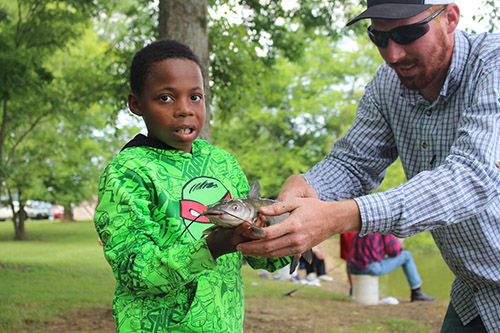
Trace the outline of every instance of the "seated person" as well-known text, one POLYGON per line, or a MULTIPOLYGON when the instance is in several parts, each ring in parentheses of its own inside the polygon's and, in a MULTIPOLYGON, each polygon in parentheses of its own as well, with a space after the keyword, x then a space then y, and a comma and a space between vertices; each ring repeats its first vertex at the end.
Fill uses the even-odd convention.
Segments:
POLYGON ((416 265, 410 252, 402 249, 402 242, 403 241, 390 234, 385 235, 383 234, 370 233, 362 237, 357 234, 352 238, 351 245, 347 257, 349 270, 351 274, 366 274, 374 276, 379 276, 387 274, 392 271, 401 266, 407 279, 411 289, 411 302, 418 301, 433 301, 436 297, 431 297, 425 294, 421 289, 422 281, 419 275, 416 265))
POLYGON ((307 275, 306 278, 308 281, 312 281, 318 278, 322 280, 329 281, 333 281, 333 278, 326 274, 326 269, 323 252, 317 245, 312 248, 313 256, 312 263, 308 263, 303 257, 300 258, 301 268, 303 264, 303 266, 306 270, 307 275))
POLYGON ((357 234, 357 232, 349 232, 347 233, 342 233, 339 238, 340 240, 340 258, 346 261, 346 271, 350 289, 349 290, 349 296, 352 296, 352 291, 353 279, 351 274, 349 271, 347 258, 349 249, 350 247, 353 236, 357 234))

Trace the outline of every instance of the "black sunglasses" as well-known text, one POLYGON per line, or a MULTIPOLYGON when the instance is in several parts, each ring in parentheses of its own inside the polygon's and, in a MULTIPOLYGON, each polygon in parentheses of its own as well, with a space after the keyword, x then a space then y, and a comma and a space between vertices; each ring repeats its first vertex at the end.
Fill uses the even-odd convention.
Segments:
POLYGON ((414 24, 406 25, 398 27, 386 32, 375 30, 373 30, 370 25, 367 29, 367 32, 372 42, 377 46, 383 48, 387 47, 389 38, 398 44, 403 45, 409 44, 413 42, 427 33, 430 29, 428 23, 446 9, 447 5, 443 6, 443 7, 427 18, 414 24))

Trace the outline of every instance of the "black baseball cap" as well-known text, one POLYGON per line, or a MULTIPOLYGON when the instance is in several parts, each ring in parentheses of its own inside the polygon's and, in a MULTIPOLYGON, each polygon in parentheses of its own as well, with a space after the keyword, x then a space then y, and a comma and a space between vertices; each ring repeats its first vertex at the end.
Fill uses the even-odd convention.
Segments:
POLYGON ((454 0, 367 0, 367 9, 355 18, 348 22, 346 26, 349 26, 360 20, 369 18, 394 20, 410 18, 426 10, 434 5, 454 3, 454 0))

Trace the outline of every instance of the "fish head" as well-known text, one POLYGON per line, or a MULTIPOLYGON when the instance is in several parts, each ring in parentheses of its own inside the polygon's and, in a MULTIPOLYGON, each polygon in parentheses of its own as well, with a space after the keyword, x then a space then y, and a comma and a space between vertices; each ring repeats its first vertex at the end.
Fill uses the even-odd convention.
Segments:
POLYGON ((234 198, 236 199, 222 200, 208 206, 206 210, 200 215, 207 217, 213 224, 224 227, 235 227, 241 224, 242 222, 247 221, 253 222, 257 213, 256 209, 244 199, 238 198, 234 198))

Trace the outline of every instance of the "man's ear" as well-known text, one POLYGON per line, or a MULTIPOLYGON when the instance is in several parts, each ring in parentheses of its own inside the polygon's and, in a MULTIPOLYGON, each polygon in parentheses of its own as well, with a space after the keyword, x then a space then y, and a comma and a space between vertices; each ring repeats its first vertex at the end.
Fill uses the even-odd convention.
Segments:
POLYGON ((138 116, 142 116, 142 110, 141 110, 139 97, 136 93, 132 92, 130 92, 128 96, 128 105, 131 112, 138 116))
POLYGON ((444 13, 445 15, 445 19, 447 23, 447 33, 453 33, 456 28, 458 25, 460 17, 460 10, 458 6, 456 4, 452 3, 453 4, 448 4, 448 6, 444 13))

